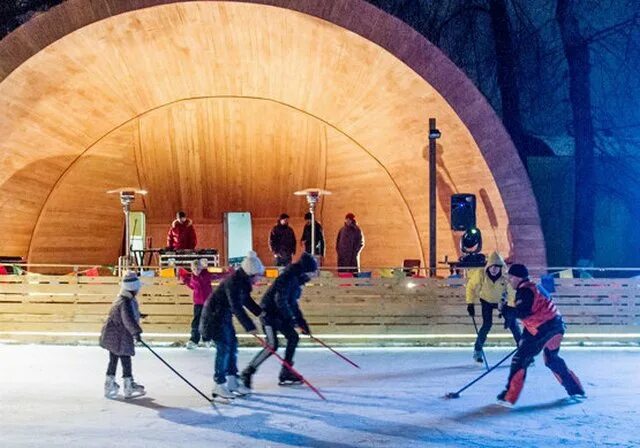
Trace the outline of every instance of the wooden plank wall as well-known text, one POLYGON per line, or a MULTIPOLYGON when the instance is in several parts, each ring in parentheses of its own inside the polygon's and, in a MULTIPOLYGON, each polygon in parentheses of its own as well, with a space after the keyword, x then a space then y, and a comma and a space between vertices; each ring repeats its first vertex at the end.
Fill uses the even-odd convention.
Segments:
MULTIPOLYGON (((321 203, 319 216, 332 243, 347 212, 355 212, 367 239, 361 262, 366 266, 399 265, 406 258, 428 259, 428 173, 425 149, 428 117, 437 117, 442 136, 438 143, 438 259, 456 254, 455 238, 449 228, 449 193, 465 192, 478 194, 478 225, 485 234, 485 251, 498 250, 530 265, 545 265, 544 241, 533 195, 515 149, 494 111, 469 80, 437 49, 407 25, 362 0, 302 1, 281 0, 170 2, 163 0, 74 0, 44 13, 0 42, 0 174, 0 227, 12 228, 12 237, 2 242, 1 254, 27 257, 30 263, 113 263, 120 248, 122 214, 117 200, 104 191, 123 186, 142 187, 150 192, 134 206, 146 211, 149 224, 161 224, 165 230, 177 210, 184 209, 200 224, 217 224, 225 211, 249 211, 268 226, 255 228, 257 250, 263 258, 269 257, 264 240, 277 215, 284 211, 301 221, 306 209, 305 201, 291 193, 310 186, 327 188, 335 193, 321 203)), ((334 264, 335 252, 328 251, 326 264, 334 264)))
MULTIPOLYGON (((329 335, 365 335, 360 338, 366 341, 369 336, 390 341, 401 338, 406 341, 418 340, 429 334, 431 339, 468 340, 474 334, 464 306, 464 280, 452 279, 376 278, 370 279, 346 279, 320 277, 306 287, 301 302, 306 317, 315 333, 329 335)), ((53 339, 85 340, 99 331, 118 289, 118 279, 114 277, 89 277, 29 275, 0 277, 0 340, 47 340, 53 339)), ((640 281, 612 279, 558 279, 556 283, 555 299, 573 333, 636 333, 640 331, 640 281)), ((149 315, 143 322, 145 332, 163 340, 186 341, 192 314, 191 291, 174 279, 148 278, 141 293, 141 311, 149 315)), ((259 298, 267 287, 266 283, 255 288, 254 297, 259 298)), ((495 333, 504 334, 500 322, 496 321, 495 333)))

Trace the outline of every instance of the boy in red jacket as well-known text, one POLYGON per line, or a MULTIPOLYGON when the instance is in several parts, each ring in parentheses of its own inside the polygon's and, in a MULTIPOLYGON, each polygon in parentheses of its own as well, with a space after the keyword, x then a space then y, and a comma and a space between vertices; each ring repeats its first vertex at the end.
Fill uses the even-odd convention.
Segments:
POLYGON ((572 398, 585 398, 585 392, 578 378, 567 366, 565 362, 558 354, 565 330, 565 326, 562 318, 551 298, 546 291, 542 290, 529 280, 528 268, 521 264, 514 264, 509 269, 508 274, 510 283, 516 291, 515 308, 516 315, 523 323, 524 331, 519 344, 519 348, 512 360, 510 372, 506 389, 497 396, 498 401, 510 405, 515 404, 524 385, 527 367, 533 362, 534 357, 543 351, 545 365, 550 369, 572 398))
MULTIPOLYGON (((206 300, 212 292, 212 276, 207 267, 207 259, 195 260, 191 263, 191 274, 183 269, 179 270, 180 281, 193 291, 193 319, 191 325, 191 337, 186 346, 187 349, 193 349, 197 347, 201 337, 199 330, 199 323, 203 307, 206 300)), ((212 341, 203 340, 206 346, 210 346, 212 341)))

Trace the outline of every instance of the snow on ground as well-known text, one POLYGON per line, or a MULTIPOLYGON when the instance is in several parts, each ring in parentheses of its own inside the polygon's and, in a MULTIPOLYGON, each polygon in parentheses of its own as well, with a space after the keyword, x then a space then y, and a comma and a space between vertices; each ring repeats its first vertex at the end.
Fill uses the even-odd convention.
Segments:
MULTIPOLYGON (((281 388, 275 383, 279 366, 274 358, 267 361, 255 377, 255 394, 248 399, 236 399, 232 405, 218 405, 219 413, 142 347, 133 360, 134 377, 148 388, 148 396, 132 400, 107 400, 101 395, 108 354, 98 347, 74 346, 0 345, 0 447, 9 447, 165 447, 323 447, 328 448, 440 446, 501 447, 623 447, 640 446, 640 403, 639 348, 563 348, 561 352, 570 366, 581 378, 589 397, 583 404, 570 401, 540 357, 529 372, 523 395, 515 408, 509 409, 495 405, 495 397, 505 384, 508 368, 498 368, 455 400, 443 400, 444 393, 456 390, 483 372, 481 367, 470 362, 471 349, 408 348, 340 349, 363 367, 359 371, 324 349, 299 349, 295 366, 329 398, 325 403, 304 386, 281 388)), ((157 352, 206 393, 210 393, 214 351, 203 348, 190 352, 180 348, 157 348, 157 352)), ((496 362, 510 350, 506 348, 487 349, 488 360, 496 362)), ((239 363, 242 368, 257 349, 241 349, 239 363)))

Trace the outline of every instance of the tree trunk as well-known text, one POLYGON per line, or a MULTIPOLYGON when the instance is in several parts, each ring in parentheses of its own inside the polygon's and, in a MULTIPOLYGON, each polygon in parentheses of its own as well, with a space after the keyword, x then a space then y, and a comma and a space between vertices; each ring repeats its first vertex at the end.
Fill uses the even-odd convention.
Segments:
POLYGON ((517 59, 514 51, 507 8, 504 0, 489 0, 489 11, 494 38, 496 61, 497 83, 500 91, 502 112, 502 119, 525 165, 527 153, 524 143, 522 122, 520 110, 520 98, 517 80, 517 59))
POLYGON ((575 204, 573 232, 573 261, 586 260, 593 261, 595 253, 595 189, 594 149, 595 145, 593 122, 591 111, 590 80, 590 51, 588 42, 581 33, 574 9, 575 3, 571 0, 558 0, 556 11, 556 17, 559 27, 565 56, 568 64, 569 82, 569 97, 572 110, 572 124, 575 141, 575 204))

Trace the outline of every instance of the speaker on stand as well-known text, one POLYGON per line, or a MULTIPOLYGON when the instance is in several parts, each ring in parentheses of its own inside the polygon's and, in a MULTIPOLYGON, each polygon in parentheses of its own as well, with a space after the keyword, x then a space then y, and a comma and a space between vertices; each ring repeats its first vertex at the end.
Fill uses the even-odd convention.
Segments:
POLYGON ((483 267, 486 263, 486 258, 484 254, 480 253, 482 249, 482 236, 480 231, 476 226, 476 196, 472 194, 455 194, 451 196, 451 229, 454 231, 463 231, 464 233, 460 241, 460 249, 463 254, 456 265, 456 267, 483 267))

